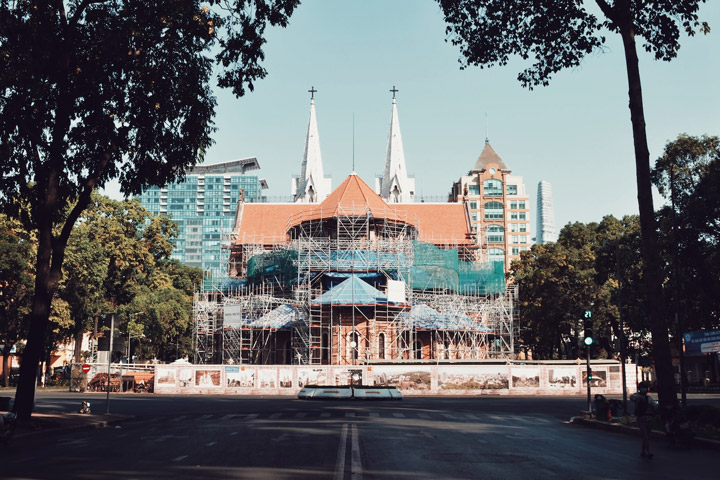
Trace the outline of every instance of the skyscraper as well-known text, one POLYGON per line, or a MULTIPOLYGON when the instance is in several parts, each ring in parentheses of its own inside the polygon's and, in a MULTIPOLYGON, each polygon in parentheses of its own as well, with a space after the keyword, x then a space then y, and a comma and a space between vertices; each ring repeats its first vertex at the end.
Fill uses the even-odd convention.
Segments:
POLYGON ((188 173, 182 181, 162 187, 152 187, 146 190, 138 197, 143 207, 155 214, 165 214, 178 224, 180 232, 171 257, 185 264, 202 268, 206 273, 208 280, 222 280, 227 269, 228 252, 221 248, 222 233, 231 231, 238 201, 243 196, 245 202, 260 202, 262 189, 267 187, 265 181, 253 175, 246 175, 247 171, 260 169, 259 164, 255 157, 251 157, 212 165, 197 166, 188 173))
POLYGON ((478 243, 485 252, 489 261, 503 261, 506 273, 514 259, 518 259, 521 251, 528 250, 530 245, 529 208, 529 199, 525 192, 523 177, 514 175, 504 161, 494 150, 486 139, 484 148, 470 171, 453 184, 449 200, 453 202, 463 202, 468 204, 469 220, 475 233, 478 243))
POLYGON ((537 191, 537 220, 536 243, 540 245, 551 242, 557 241, 557 235, 554 222, 554 214, 552 192, 552 188, 550 183, 546 181, 539 181, 537 191))

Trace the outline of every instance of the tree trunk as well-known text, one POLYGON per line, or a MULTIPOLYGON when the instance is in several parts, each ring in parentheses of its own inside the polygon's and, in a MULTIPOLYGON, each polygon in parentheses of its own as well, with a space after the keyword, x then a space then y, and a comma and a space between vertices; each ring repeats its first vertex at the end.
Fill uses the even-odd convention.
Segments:
POLYGON ((641 85, 636 47, 634 36, 635 32, 629 11, 620 30, 624 47, 629 89, 629 103, 633 132, 636 166, 637 190, 642 242, 643 272, 647 288, 647 306, 649 323, 651 332, 659 402, 663 406, 676 405, 677 399, 675 391, 667 323, 664 314, 662 284, 661 262, 658 247, 658 237, 651 189, 649 152, 647 142, 641 85))
POLYGON ((84 331, 80 330, 75 332, 74 340, 73 363, 78 364, 82 363, 82 345, 84 337, 84 331))

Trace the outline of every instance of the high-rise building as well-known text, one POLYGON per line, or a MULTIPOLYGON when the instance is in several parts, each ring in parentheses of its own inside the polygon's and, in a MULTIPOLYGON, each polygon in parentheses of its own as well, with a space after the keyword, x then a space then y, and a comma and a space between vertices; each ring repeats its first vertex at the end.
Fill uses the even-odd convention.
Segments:
POLYGON ((151 212, 157 214, 165 214, 178 224, 180 232, 174 241, 175 247, 171 257, 187 265, 200 267, 204 270, 209 281, 223 279, 227 272, 228 252, 221 248, 222 233, 231 231, 238 202, 242 197, 245 202, 260 202, 262 189, 267 188, 266 181, 254 175, 247 175, 246 172, 259 169, 259 163, 255 157, 251 157, 217 164, 198 166, 191 170, 182 181, 165 186, 148 188, 139 197, 142 206, 151 212))
POLYGON ((519 258, 520 252, 530 249, 529 200, 522 176, 512 175, 509 168, 486 140, 485 145, 473 168, 452 185, 449 201, 467 203, 471 222, 478 242, 485 251, 489 261, 503 261, 506 273, 512 261, 519 258))
POLYGON ((557 235, 555 227, 553 202, 552 193, 552 188, 550 183, 546 181, 539 181, 537 191, 537 218, 536 243, 540 245, 551 242, 557 241, 557 235))

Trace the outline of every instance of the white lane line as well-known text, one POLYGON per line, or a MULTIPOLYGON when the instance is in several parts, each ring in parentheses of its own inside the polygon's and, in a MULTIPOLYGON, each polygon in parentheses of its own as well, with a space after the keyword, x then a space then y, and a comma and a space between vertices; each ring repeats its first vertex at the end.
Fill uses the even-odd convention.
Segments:
POLYGON ((466 414, 465 416, 470 419, 477 420, 481 420, 481 418, 473 414, 466 414))
POLYGON ((212 414, 206 414, 208 415, 204 415, 198 418, 197 420, 206 420, 212 417, 212 414))
POLYGON ((307 412, 298 412, 300 413, 296 413, 295 418, 302 418, 306 416, 307 414, 307 412))
POLYGON ((357 427, 354 423, 352 426, 351 449, 351 479, 358 480, 362 480, 362 466, 360 452, 359 442, 359 438, 357 430, 357 427))
POLYGON ((269 419, 276 419, 281 417, 282 413, 275 413, 271 415, 270 414, 269 419))
POLYGON ((325 412, 320 415, 320 416, 324 418, 326 418, 330 417, 331 414, 329 412, 325 412))
POLYGON ((369 416, 375 418, 379 418, 380 416, 381 415, 377 412, 371 412, 370 411, 369 416))
POLYGON ((214 441, 212 442, 210 442, 205 445, 207 447, 211 447, 216 444, 218 443, 214 441))
POLYGON ((244 419, 247 420, 252 420, 258 417, 260 415, 258 414, 250 414, 244 419))
POLYGON ((174 462, 179 462, 188 457, 186 456, 188 455, 182 455, 173 459, 174 462))
POLYGON ((169 420, 173 422, 174 422, 183 420, 187 418, 187 415, 182 415, 178 417, 173 418, 173 419, 169 420))
POLYGON ((355 412, 346 412, 345 415, 345 417, 355 417, 355 412))
POLYGON ((393 413, 393 416, 397 418, 405 418, 405 415, 401 413, 393 413))
POLYGON ((220 418, 220 420, 227 420, 235 418, 238 415, 234 414, 228 414, 220 418))
POLYGON ((236 432, 232 432, 228 435, 232 436, 236 435, 240 432, 234 431, 236 432))
POLYGON ((430 419, 430 415, 422 413, 419 413, 417 414, 419 418, 428 419, 430 419))
POLYGON ((344 478, 345 462, 346 448, 348 429, 348 424, 344 424, 341 431, 340 440, 333 480, 343 480, 344 478))

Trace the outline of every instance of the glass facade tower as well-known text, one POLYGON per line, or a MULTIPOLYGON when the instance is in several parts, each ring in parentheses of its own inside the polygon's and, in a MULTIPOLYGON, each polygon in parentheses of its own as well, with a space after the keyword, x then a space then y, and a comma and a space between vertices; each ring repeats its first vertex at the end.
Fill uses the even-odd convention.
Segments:
POLYGON ((176 259, 185 264, 202 268, 205 272, 206 284, 223 282, 227 275, 228 250, 222 248, 223 234, 228 234, 232 229, 238 201, 243 194, 245 202, 259 202, 262 198, 262 190, 266 183, 256 175, 245 175, 247 171, 260 169, 256 158, 252 157, 218 164, 194 167, 182 181, 161 187, 152 187, 146 190, 138 197, 143 207, 155 214, 165 214, 178 224, 179 232, 171 258, 176 259))

